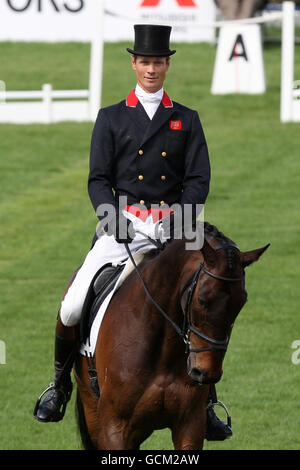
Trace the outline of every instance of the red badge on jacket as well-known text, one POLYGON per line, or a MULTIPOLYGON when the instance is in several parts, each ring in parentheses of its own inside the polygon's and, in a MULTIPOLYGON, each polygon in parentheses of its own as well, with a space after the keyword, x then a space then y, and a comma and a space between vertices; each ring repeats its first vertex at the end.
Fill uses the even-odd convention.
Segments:
POLYGON ((169 126, 171 130, 181 130, 182 128, 182 122, 179 120, 170 120, 169 122, 169 126))

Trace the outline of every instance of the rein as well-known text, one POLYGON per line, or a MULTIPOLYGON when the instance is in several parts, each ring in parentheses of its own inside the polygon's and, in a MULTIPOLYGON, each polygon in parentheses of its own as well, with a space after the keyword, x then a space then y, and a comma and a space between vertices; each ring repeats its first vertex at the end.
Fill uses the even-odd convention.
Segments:
MULTIPOLYGON (((195 328, 190 323, 190 307, 195 290, 201 273, 203 273, 218 280, 228 282, 238 282, 244 280, 245 276, 237 278, 229 278, 218 275, 207 270, 203 261, 185 285, 180 294, 180 300, 187 289, 188 289, 187 298, 183 309, 184 317, 184 324, 182 329, 178 326, 160 306, 156 302, 151 295, 136 264, 127 242, 125 243, 125 247, 131 261, 143 286, 145 293, 155 307, 171 325, 179 336, 181 337, 186 345, 186 353, 197 353, 207 351, 226 351, 229 343, 229 337, 227 337, 223 340, 216 340, 204 334, 195 328), (201 348, 192 348, 189 338, 191 332, 203 340, 212 346, 201 348)), ((232 247, 238 249, 236 245, 232 244, 225 244, 215 248, 215 251, 228 247, 232 247)), ((155 246, 157 246, 157 242, 149 237, 145 235, 155 246)), ((144 235, 141 231, 140 233, 144 235)))
POLYGON ((174 322, 171 319, 167 314, 156 302, 151 295, 145 283, 138 267, 136 264, 128 245, 128 243, 125 243, 125 247, 129 256, 130 259, 140 279, 146 294, 151 301, 152 303, 157 309, 172 326, 179 335, 180 336, 184 336, 182 331, 178 325, 174 322))

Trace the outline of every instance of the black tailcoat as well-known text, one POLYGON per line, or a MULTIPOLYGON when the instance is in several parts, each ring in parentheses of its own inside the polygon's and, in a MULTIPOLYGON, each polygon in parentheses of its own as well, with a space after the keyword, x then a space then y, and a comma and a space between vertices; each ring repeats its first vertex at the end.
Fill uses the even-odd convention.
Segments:
POLYGON ((128 197, 128 204, 143 204, 148 208, 153 204, 204 204, 209 190, 210 168, 207 146, 200 120, 197 112, 170 100, 165 92, 163 98, 152 120, 148 116, 133 90, 127 98, 119 103, 100 110, 92 134, 88 188, 90 197, 95 210, 103 203, 110 203, 118 207, 118 197, 124 195, 128 197))

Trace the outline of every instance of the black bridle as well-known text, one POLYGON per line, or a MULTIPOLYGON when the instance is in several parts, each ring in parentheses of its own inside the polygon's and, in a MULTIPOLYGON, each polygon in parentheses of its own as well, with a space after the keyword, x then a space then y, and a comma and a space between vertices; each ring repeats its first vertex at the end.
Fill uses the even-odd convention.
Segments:
MULTIPOLYGON (((223 340, 216 340, 204 334, 190 324, 190 308, 194 293, 201 274, 201 272, 215 279, 226 282, 239 282, 245 280, 245 274, 242 276, 237 278, 223 277, 209 271, 205 266, 203 261, 187 282, 181 291, 180 296, 180 303, 181 305, 182 297, 188 288, 185 304, 183 309, 184 319, 183 328, 180 328, 156 302, 151 295, 147 287, 137 266, 127 243, 125 243, 126 250, 141 281, 146 294, 152 303, 163 316, 168 321, 183 340, 186 345, 186 353, 197 353, 207 351, 226 351, 229 343, 229 337, 227 337, 223 340), (198 348, 192 348, 189 337, 191 332, 212 346, 208 347, 198 348)), ((229 247, 239 250, 237 246, 233 244, 223 244, 213 250, 217 251, 229 247)))
MULTIPOLYGON (((192 326, 190 320, 190 307, 195 290, 201 273, 203 273, 215 279, 226 282, 238 282, 244 280, 245 276, 234 278, 224 277, 211 272, 205 268, 204 261, 203 261, 193 275, 191 280, 187 282, 187 283, 182 290, 180 296, 180 300, 182 300, 183 295, 188 287, 188 291, 186 301, 183 309, 184 315, 184 326, 182 331, 184 332, 184 340, 187 346, 189 352, 197 353, 207 351, 226 351, 229 343, 229 337, 227 337, 223 340, 218 340, 211 338, 192 326), (211 345, 210 347, 196 348, 192 348, 189 338, 191 332, 211 345)), ((217 248, 219 249, 224 248, 228 245, 217 248)), ((235 245, 229 245, 233 247, 237 248, 235 245)))

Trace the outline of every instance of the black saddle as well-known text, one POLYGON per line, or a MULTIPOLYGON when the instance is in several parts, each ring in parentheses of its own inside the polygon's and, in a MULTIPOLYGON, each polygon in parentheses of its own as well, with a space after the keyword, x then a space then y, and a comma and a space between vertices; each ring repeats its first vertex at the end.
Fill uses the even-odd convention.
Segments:
POLYGON ((81 342, 85 343, 89 336, 91 327, 98 311, 101 305, 107 296, 113 289, 126 264, 114 266, 110 263, 105 265, 97 272, 92 281, 88 290, 82 311, 80 327, 80 334, 81 342))

